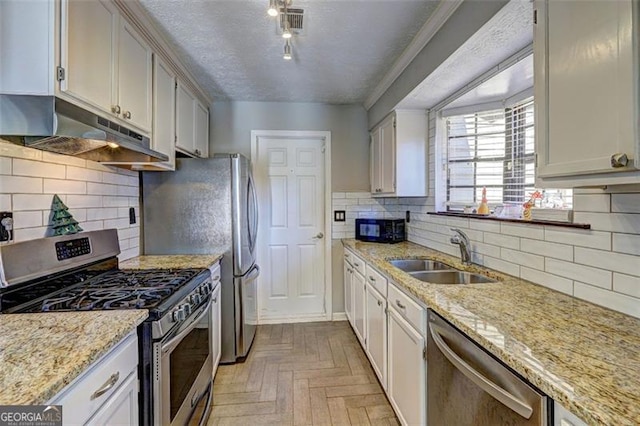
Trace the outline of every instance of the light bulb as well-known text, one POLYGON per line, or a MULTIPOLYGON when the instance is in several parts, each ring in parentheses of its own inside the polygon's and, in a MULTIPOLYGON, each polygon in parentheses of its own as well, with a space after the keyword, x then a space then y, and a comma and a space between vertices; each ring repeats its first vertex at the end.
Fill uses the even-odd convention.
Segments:
POLYGON ((269 16, 275 17, 278 15, 277 2, 276 0, 270 0, 269 3, 269 7, 267 12, 269 16))
POLYGON ((284 52, 283 59, 287 60, 291 60, 292 59, 291 46, 289 43, 288 39, 284 47, 284 52))
POLYGON ((107 142, 107 144, 110 148, 114 149, 119 148, 119 145, 117 143, 111 142, 107 142))
POLYGON ((290 39, 292 36, 289 25, 288 17, 285 14, 285 27, 283 31, 282 36, 285 39, 290 39))

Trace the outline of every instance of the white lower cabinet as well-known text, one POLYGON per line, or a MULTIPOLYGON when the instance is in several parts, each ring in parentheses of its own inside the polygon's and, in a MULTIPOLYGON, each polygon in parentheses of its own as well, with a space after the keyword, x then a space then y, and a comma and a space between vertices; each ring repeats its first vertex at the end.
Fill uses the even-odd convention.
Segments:
POLYGON ((51 400, 46 405, 63 405, 63 424, 68 425, 81 425, 85 424, 98 425, 132 425, 138 423, 138 390, 139 384, 137 375, 138 357, 138 340, 135 330, 96 362, 51 400))
POLYGON ((375 269, 349 250, 345 248, 344 263, 345 311, 354 332, 360 341, 367 356, 402 425, 426 425, 426 366, 425 357, 426 309, 408 296, 375 269))
POLYGON ((554 426, 586 426, 586 423, 580 419, 557 402, 554 401, 554 426))
POLYGON ((405 425, 426 425, 426 364, 424 359, 425 343, 424 336, 411 326, 394 308, 390 307, 388 311, 388 374, 387 395, 401 423, 405 425))
POLYGON ((371 285, 368 282, 365 289, 365 296, 366 304, 365 308, 366 352, 371 362, 373 368, 383 388, 387 390, 387 330, 386 307, 386 299, 371 285))
POLYGON ((213 283, 215 289, 212 294, 212 316, 211 314, 212 322, 212 356, 214 365, 213 366, 213 376, 214 378, 220 362, 221 356, 221 308, 220 291, 221 287, 219 279, 213 283))

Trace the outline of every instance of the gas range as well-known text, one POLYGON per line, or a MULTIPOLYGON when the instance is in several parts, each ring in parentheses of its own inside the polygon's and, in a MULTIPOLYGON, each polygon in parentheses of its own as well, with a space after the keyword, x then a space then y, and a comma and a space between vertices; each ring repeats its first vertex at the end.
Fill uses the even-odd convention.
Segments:
POLYGON ((212 298, 216 297, 210 271, 205 269, 118 270, 119 248, 117 230, 88 232, 69 236, 47 238, 0 246, 0 313, 65 312, 101 310, 146 309, 149 313, 148 319, 138 328, 140 395, 140 424, 183 424, 194 415, 196 405, 205 406, 203 418, 208 415, 211 402, 212 358, 210 351, 212 318, 211 311, 212 298), (190 383, 172 381, 173 371, 178 366, 187 373, 190 383))

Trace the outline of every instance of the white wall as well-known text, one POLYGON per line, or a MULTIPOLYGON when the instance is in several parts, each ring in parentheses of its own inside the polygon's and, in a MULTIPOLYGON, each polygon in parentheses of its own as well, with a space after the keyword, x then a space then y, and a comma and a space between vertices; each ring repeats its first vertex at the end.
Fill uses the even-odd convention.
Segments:
POLYGON ((51 234, 50 215, 53 195, 57 194, 68 207, 69 211, 85 231, 117 228, 122 252, 119 258, 123 260, 139 255, 140 220, 139 215, 139 186, 138 173, 113 167, 107 167, 95 162, 38 150, 0 141, 0 211, 13 211, 15 242, 45 237, 51 234), (137 224, 129 225, 129 207, 136 207, 137 224))
MULTIPOLYGON (((574 189, 574 222, 591 224, 591 230, 490 221, 429 215, 426 213, 435 211, 435 197, 368 199, 365 193, 334 195, 334 209, 347 209, 349 222, 344 225, 334 223, 334 237, 353 238, 353 218, 369 214, 402 217, 408 209, 411 213, 411 222, 407 224, 408 240, 459 257, 459 248, 450 243, 451 227, 459 228, 469 235, 474 262, 567 294, 640 318, 640 193, 609 194, 600 189, 574 189)), ((430 194, 435 194, 434 164, 435 140, 435 118, 430 118, 430 194)))
POLYGON ((314 103, 242 102, 214 102, 211 108, 211 138, 210 151, 214 153, 240 152, 250 158, 251 151, 251 130, 308 130, 331 131, 332 145, 332 190, 353 191, 369 190, 369 137, 367 127, 367 113, 361 105, 333 105, 314 103))

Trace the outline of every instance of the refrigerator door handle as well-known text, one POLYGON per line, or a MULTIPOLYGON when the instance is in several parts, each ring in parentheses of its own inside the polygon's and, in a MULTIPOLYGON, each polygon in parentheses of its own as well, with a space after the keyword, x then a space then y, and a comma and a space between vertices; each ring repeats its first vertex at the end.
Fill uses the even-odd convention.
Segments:
POLYGON ((257 195, 253 178, 252 173, 249 173, 248 178, 248 183, 247 198, 252 197, 253 205, 252 218, 252 223, 248 224, 249 228, 250 251, 254 253, 256 241, 258 224, 258 202, 257 195))
POLYGON ((254 265, 254 267, 248 272, 244 278, 247 281, 251 281, 256 279, 260 274, 260 269, 258 265, 254 265))

